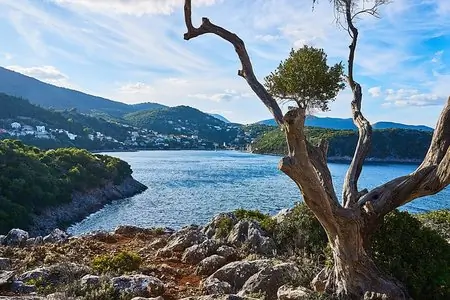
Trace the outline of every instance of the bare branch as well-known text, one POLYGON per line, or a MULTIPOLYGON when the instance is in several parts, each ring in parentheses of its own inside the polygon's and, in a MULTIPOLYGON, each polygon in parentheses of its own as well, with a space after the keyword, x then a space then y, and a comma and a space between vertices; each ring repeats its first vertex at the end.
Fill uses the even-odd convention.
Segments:
POLYGON ((187 33, 183 36, 186 41, 199 36, 208 33, 214 34, 229 42, 233 45, 242 65, 242 69, 238 71, 238 75, 244 78, 252 89, 269 110, 272 114, 275 120, 279 125, 283 124, 283 114, 278 104, 259 81, 254 74, 253 67, 244 43, 237 35, 225 29, 210 22, 208 18, 203 17, 201 26, 197 28, 192 25, 192 17, 191 0, 185 0, 184 13, 185 11, 185 21, 187 29, 187 33))
POLYGON ((374 189, 360 199, 358 203, 361 206, 371 201, 377 218, 382 217, 390 211, 413 200, 424 196, 436 194, 450 184, 450 97, 441 115, 434 133, 433 138, 428 153, 423 162, 413 173, 393 180, 374 189))

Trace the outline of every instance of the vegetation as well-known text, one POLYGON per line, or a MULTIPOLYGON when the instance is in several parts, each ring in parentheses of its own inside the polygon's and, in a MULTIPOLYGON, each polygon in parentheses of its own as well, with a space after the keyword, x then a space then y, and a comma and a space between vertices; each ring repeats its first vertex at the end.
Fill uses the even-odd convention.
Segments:
POLYGON ((293 101, 297 103, 298 107, 313 109, 318 109, 324 111, 328 110, 328 105, 329 101, 334 101, 339 91, 344 89, 345 85, 343 82, 343 66, 340 62, 331 67, 327 66, 327 56, 323 50, 310 47, 306 45, 297 50, 291 50, 289 57, 279 65, 277 69, 265 78, 265 85, 269 93, 276 99, 282 102, 293 101))
MULTIPOLYGON (((374 130, 372 145, 367 157, 383 159, 405 159, 420 160, 424 158, 430 144, 432 136, 432 132, 401 129, 387 129, 383 130, 374 130)), ((309 141, 313 144, 318 144, 321 139, 327 140, 329 144, 328 156, 337 158, 352 157, 358 140, 358 132, 349 130, 336 130, 320 128, 306 127, 306 134, 309 141)), ((252 147, 254 152, 259 153, 285 155, 287 150, 286 141, 285 137, 282 131, 277 128, 262 135, 256 140, 252 147)))
POLYGON ((101 274, 122 274, 133 271, 138 270, 142 261, 141 257, 137 254, 132 252, 123 251, 113 255, 104 255, 96 257, 92 262, 92 266, 93 270, 101 274))
POLYGON ((233 212, 235 216, 236 216, 238 220, 253 220, 257 221, 260 225, 262 229, 269 233, 271 233, 275 230, 276 222, 274 219, 272 219, 270 215, 261 213, 262 212, 255 210, 251 210, 239 209, 233 212))
POLYGON ((426 213, 418 214, 417 216, 420 221, 426 226, 436 231, 448 241, 450 242, 450 209, 443 210, 431 211, 426 213))
POLYGON ((73 191, 84 191, 91 188, 101 187, 108 183, 112 182, 116 184, 120 183, 132 173, 130 166, 125 162, 113 157, 101 155, 94 155, 84 150, 70 148, 44 151, 37 148, 25 145, 19 141, 4 140, 0 142, 0 167, 2 171, 0 175, 0 233, 4 233, 14 227, 27 228, 32 214, 37 214, 45 208, 70 201, 73 191))

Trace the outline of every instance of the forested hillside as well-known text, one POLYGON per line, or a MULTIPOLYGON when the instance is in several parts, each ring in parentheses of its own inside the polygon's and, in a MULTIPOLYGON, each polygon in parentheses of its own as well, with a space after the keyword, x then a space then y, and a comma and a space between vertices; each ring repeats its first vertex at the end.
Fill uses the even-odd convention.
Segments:
MULTIPOLYGON (((373 135, 373 142, 368 157, 371 158, 391 160, 418 160, 423 159, 431 142, 432 132, 414 130, 398 129, 386 129, 384 130, 374 130, 373 135)), ((328 140, 329 144, 328 157, 334 159, 347 159, 352 157, 358 140, 358 132, 349 130, 335 130, 311 127, 307 127, 307 134, 308 138, 312 143, 317 144, 322 139, 328 140)), ((285 137, 279 129, 275 129, 258 138, 252 146, 254 153, 274 154, 278 154, 282 155, 286 154, 287 149, 285 137)))
POLYGON ((14 227, 26 228, 30 220, 30 214, 37 214, 47 207, 71 201, 71 194, 76 191, 85 191, 91 188, 101 187, 110 182, 120 183, 132 173, 130 166, 125 162, 113 157, 101 155, 94 155, 84 150, 70 148, 44 151, 37 148, 25 145, 19 141, 3 140, 0 144, 0 234, 5 232, 14 227))

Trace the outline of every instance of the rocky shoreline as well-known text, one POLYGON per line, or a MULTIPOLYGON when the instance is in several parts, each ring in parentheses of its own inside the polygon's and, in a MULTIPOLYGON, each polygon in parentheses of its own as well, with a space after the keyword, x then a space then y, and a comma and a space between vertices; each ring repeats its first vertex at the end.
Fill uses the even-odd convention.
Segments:
POLYGON ((38 215, 33 216, 33 222, 28 231, 31 236, 43 236, 48 234, 55 228, 60 228, 64 229, 69 225, 79 221, 102 208, 105 205, 113 201, 130 197, 145 191, 147 187, 130 176, 119 184, 109 183, 101 188, 97 188, 84 192, 77 192, 72 195, 72 202, 64 204, 55 207, 51 207, 45 210, 38 215))

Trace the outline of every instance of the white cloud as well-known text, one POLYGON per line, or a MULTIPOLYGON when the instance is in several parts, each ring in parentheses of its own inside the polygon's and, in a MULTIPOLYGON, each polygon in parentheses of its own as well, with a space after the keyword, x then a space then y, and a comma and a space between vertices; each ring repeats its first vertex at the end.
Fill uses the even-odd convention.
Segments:
POLYGON ((271 42, 276 41, 281 39, 282 37, 278 35, 264 34, 266 35, 257 35, 255 38, 258 40, 266 42, 271 42))
POLYGON ((14 57, 12 54, 8 53, 3 53, 2 55, 4 59, 8 61, 13 59, 14 57))
POLYGON ((235 90, 225 90, 225 91, 221 93, 209 94, 192 94, 188 95, 188 97, 206 100, 210 100, 216 102, 227 102, 244 98, 252 97, 253 95, 250 93, 240 93, 235 90))
POLYGON ((380 96, 382 92, 381 87, 377 86, 378 87, 373 87, 368 89, 369 94, 373 97, 378 97, 380 96))
POLYGON ((151 86, 141 82, 137 82, 139 83, 132 83, 126 84, 120 87, 119 90, 120 93, 129 93, 133 94, 140 93, 146 93, 154 90, 153 89, 151 86))
POLYGON ((73 85, 68 82, 69 77, 55 67, 53 66, 28 67, 17 66, 16 64, 11 66, 7 66, 6 68, 14 71, 43 81, 57 86, 66 87, 70 88, 73 85))
MULTIPOLYGON (((82 8, 99 13, 105 13, 124 14, 140 16, 147 14, 162 14, 167 15, 173 13, 175 9, 181 8, 184 2, 183 0, 50 0, 61 6, 67 6, 77 8, 82 8)), ((211 5, 217 2, 217 0, 195 0, 192 5, 196 6, 211 5)))
POLYGON ((384 106, 397 106, 401 107, 410 106, 434 106, 443 104, 446 98, 433 93, 424 93, 416 89, 401 89, 395 90, 389 89, 386 94, 384 106))

